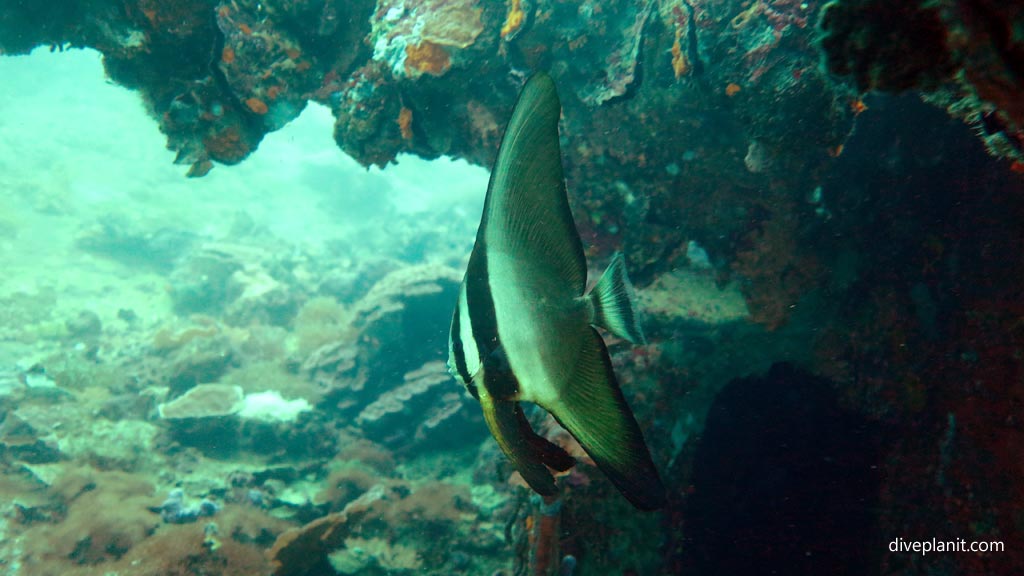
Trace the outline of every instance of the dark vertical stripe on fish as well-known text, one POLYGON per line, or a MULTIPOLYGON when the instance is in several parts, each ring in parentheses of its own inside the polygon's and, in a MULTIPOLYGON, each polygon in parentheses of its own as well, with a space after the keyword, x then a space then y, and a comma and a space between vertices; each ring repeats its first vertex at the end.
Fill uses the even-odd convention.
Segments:
POLYGON ((490 290, 486 257, 486 250, 478 237, 478 244, 471 255, 466 277, 467 304, 471 323, 471 332, 482 362, 492 352, 497 349, 499 345, 494 304, 490 290))
POLYGON ((471 324, 471 331, 483 366, 484 380, 483 384, 495 399, 505 400, 512 399, 518 391, 518 382, 507 366, 507 362, 496 362, 497 357, 503 354, 498 332, 493 298, 490 287, 490 281, 486 253, 486 243, 481 235, 471 256, 467 271, 466 283, 467 289, 467 302, 471 324))
POLYGON ((457 300, 451 328, 452 350, 454 356, 456 368, 461 378, 466 385, 471 384, 471 376, 468 372, 464 347, 461 336, 461 306, 459 301, 457 300))

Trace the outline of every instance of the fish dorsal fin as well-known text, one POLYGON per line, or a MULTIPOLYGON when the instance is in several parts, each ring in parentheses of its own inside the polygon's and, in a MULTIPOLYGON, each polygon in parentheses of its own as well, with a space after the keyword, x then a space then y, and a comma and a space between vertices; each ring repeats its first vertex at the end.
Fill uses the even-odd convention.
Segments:
POLYGON ((607 350, 601 337, 593 328, 589 328, 589 337, 584 340, 572 378, 557 401, 543 406, 571 433, 609 479, 635 507, 646 510, 657 509, 665 504, 665 491, 636 421, 618 386, 607 350))
POLYGON ((490 179, 480 234, 488 247, 514 255, 517 262, 527 263, 532 273, 563 286, 575 296, 582 296, 586 280, 586 264, 581 242, 568 204, 560 154, 558 124, 561 108, 554 82, 545 73, 538 73, 531 78, 521 92, 504 135, 490 179))

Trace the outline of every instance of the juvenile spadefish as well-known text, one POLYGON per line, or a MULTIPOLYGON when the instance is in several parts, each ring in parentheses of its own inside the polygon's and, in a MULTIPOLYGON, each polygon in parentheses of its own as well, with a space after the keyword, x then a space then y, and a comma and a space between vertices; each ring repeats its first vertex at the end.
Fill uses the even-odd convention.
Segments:
POLYGON ((637 344, 644 340, 631 299, 632 291, 621 255, 617 255, 592 289, 586 292, 587 267, 582 245, 568 203, 561 162, 558 131, 560 104, 553 80, 541 72, 530 79, 520 95, 504 135, 490 179, 482 217, 454 313, 450 335, 448 368, 480 402, 488 427, 503 451, 536 493, 553 496, 557 488, 549 468, 561 472, 573 467, 574 459, 562 449, 533 431, 519 402, 533 402, 551 413, 575 438, 624 496, 639 509, 656 509, 664 504, 665 492, 637 423, 619 388, 606 347, 595 325, 637 344))

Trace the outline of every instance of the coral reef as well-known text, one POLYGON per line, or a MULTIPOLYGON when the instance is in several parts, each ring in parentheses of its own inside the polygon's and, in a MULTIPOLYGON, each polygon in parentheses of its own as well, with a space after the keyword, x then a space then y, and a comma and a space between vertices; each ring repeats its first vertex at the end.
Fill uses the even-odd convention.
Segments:
POLYGON ((353 529, 370 511, 370 505, 384 496, 383 489, 378 486, 347 505, 344 510, 322 517, 299 528, 294 528, 283 533, 277 540, 269 552, 274 576, 302 576, 332 569, 327 559, 329 552, 341 546, 353 529))
POLYGON ((159 524, 159 517, 148 509, 153 500, 153 487, 146 479, 120 472, 100 472, 89 469, 68 470, 56 480, 50 490, 62 519, 54 525, 40 524, 29 529, 24 535, 26 550, 23 562, 29 570, 35 564, 43 565, 54 562, 62 563, 69 569, 75 565, 99 564, 118 559, 151 534, 159 524))
POLYGON ((372 440, 408 449, 441 444, 448 440, 459 441, 445 431, 461 430, 472 412, 462 410, 464 397, 453 393, 441 353, 445 350, 441 335, 429 327, 448 323, 448 306, 454 297, 461 276, 454 269, 433 265, 420 265, 402 268, 383 277, 358 301, 349 309, 351 324, 343 339, 320 347, 304 360, 301 368, 325 390, 321 404, 354 416, 355 422, 372 440), (399 379, 394 376, 402 371, 404 375, 399 379))
POLYGON ((413 573, 422 567, 422 562, 415 549, 398 543, 392 544, 381 538, 364 539, 360 538, 347 538, 344 543, 344 547, 331 553, 329 559, 332 568, 339 574, 353 575, 358 574, 372 574, 376 573, 391 574, 413 573))
POLYGON ((158 405, 158 411, 161 417, 166 419, 211 418, 226 416, 239 412, 243 406, 243 392, 240 387, 217 384, 201 384, 190 389, 183 395, 171 401, 158 405))
POLYGON ((88 46, 104 52, 107 71, 118 82, 142 90, 152 114, 158 118, 179 163, 191 165, 190 175, 201 176, 209 171, 211 160, 229 164, 238 162, 255 149, 266 132, 278 128, 299 113, 328 70, 347 70, 359 52, 359 41, 368 31, 372 3, 363 1, 344 6, 332 1, 292 2, 215 2, 211 0, 191 0, 163 3, 141 0, 125 4, 117 1, 79 2, 56 8, 37 7, 14 1, 5 6, 0 24, 0 52, 22 53, 41 43, 58 48, 88 46))
POLYGON ((409 418, 414 417, 428 406, 421 405, 423 401, 437 395, 434 388, 440 385, 446 385, 451 382, 443 361, 433 361, 403 376, 403 383, 381 395, 365 407, 357 417, 357 423, 373 438, 382 436, 392 438, 392 442, 407 444, 408 440, 393 440, 396 431, 408 429, 409 418))
POLYGON ((369 41, 374 48, 373 60, 386 64, 394 76, 399 78, 407 76, 415 80, 424 74, 442 76, 451 68, 453 56, 458 58, 458 51, 472 46, 484 28, 481 19, 482 8, 478 7, 478 0, 460 0, 454 1, 422 0, 411 2, 380 1, 375 10, 369 41))
POLYGON ((171 491, 167 498, 159 507, 160 516, 164 523, 177 524, 193 523, 201 518, 212 517, 220 510, 221 506, 212 500, 205 498, 197 503, 186 505, 184 501, 184 490, 176 489, 171 491))
POLYGON ((215 522, 206 524, 166 525, 157 530, 154 534, 136 546, 120 560, 110 565, 108 573, 127 573, 149 576, 216 574, 227 576, 249 576, 269 573, 269 565, 262 547, 254 543, 238 540, 238 532, 221 529, 215 522))
POLYGON ((867 0, 837 0, 824 6, 821 19, 822 37, 821 42, 830 69, 839 75, 852 76, 860 91, 872 89, 897 92, 915 88, 927 93, 926 99, 948 109, 949 113, 976 127, 990 154, 1024 164, 1024 106, 1020 104, 1024 85, 1024 73, 1020 65, 1024 55, 1024 42, 1016 32, 1024 22, 1024 12, 1019 2, 996 3, 983 0, 916 1, 896 4, 867 0))
MULTIPOLYGON (((418 214, 396 218, 401 244, 380 255, 381 238, 359 251, 340 245, 321 249, 296 246, 252 226, 234 226, 223 239, 195 233, 146 270, 155 280, 152 301, 109 313, 78 304, 62 307, 49 291, 4 300, 17 308, 3 312, 12 340, 27 340, 36 329, 52 333, 0 377, 0 485, 16 494, 0 551, 14 574, 266 574, 273 570, 263 553, 284 531, 347 508, 366 494, 384 491, 373 521, 361 521, 316 560, 323 571, 348 553, 371 572, 418 566, 440 574, 508 569, 502 536, 504 492, 491 491, 486 516, 476 511, 466 478, 485 431, 478 414, 464 409, 465 391, 451 384, 443 363, 445 334, 432 328, 446 323, 461 273, 445 264, 463 258, 461 243, 446 237, 446 214, 426 219, 418 214), (77 469, 94 470, 93 487, 76 496, 58 486, 62 477, 77 469), (123 516, 126 524, 120 532, 107 515, 89 515, 89 508, 102 505, 123 516), (409 531, 421 522, 429 531, 418 534, 409 531), (438 547, 441 540, 454 542, 447 551, 438 547), (117 511, 116 499, 132 511, 117 511)), ((100 258, 103 267, 133 269, 132 251, 151 251, 144 226, 122 225, 124 233, 101 229, 80 234, 72 250, 100 258)))
MULTIPOLYGON (((1022 125, 1020 2, 835 0, 537 1, 142 0, 47 3, 0 0, 0 52, 89 47, 102 51, 111 80, 138 90, 190 176, 241 160, 312 101, 332 107, 336 144, 364 165, 387 165, 403 153, 456 156, 489 166, 517 90, 532 69, 549 69, 560 88, 565 176, 586 251, 595 265, 623 249, 639 290, 650 345, 631 349, 609 338, 611 360, 672 492, 666 512, 644 516, 627 509, 556 422, 536 422, 536 428, 580 460, 560 479, 561 505, 532 501, 502 459, 465 394, 444 375, 445 334, 466 254, 448 234, 467 217, 449 212, 390 218, 387 232, 349 234, 321 251, 250 229, 217 239, 115 214, 95 218, 78 232, 73 252, 156 275, 155 309, 108 313, 78 305, 66 310, 55 287, 6 292, 0 299, 0 338, 18 361, 0 366, 0 491, 18 494, 2 508, 0 557, 14 574, 137 574, 524 573, 531 566, 582 573, 678 573, 723 566, 697 556, 737 536, 775 559, 817 534, 843 540, 825 505, 809 511, 800 529, 754 530, 740 513, 798 499, 809 462, 824 462, 834 489, 851 442, 836 425, 861 422, 872 450, 854 451, 878 471, 878 504, 858 519, 877 535, 930 536, 937 525, 964 537, 1005 540, 1009 549, 1001 555, 893 556, 876 549, 846 566, 890 573, 1022 573, 1021 531, 1021 319, 1022 125), (724 459, 726 452, 765 448, 729 417, 750 424, 792 408, 807 398, 828 417, 811 431, 767 426, 790 449, 724 459), (756 403, 735 392, 764 380, 781 392, 756 403), (765 465, 723 486, 714 481, 729 464, 765 465), (729 498, 725 488, 755 487, 764 497, 729 498), (714 537, 692 539, 700 523, 718 526, 714 537), (971 125, 1000 163, 989 157, 962 123, 971 125), (849 87, 819 67, 821 49, 830 72, 853 79, 849 87), (203 514, 203 500, 221 507, 213 517, 203 514), (769 368, 782 359, 800 368, 769 368)), ((801 565, 829 561, 819 546, 801 565)), ((20 225, 4 217, 4 242, 20 225)))

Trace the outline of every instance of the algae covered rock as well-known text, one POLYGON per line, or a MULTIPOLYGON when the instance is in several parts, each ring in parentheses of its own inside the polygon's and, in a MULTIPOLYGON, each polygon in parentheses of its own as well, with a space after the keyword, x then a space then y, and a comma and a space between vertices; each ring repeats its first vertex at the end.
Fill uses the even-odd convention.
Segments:
POLYGON ((872 89, 898 92, 917 87, 934 88, 951 77, 954 67, 946 37, 946 31, 937 8, 926 8, 922 2, 888 2, 872 0, 842 0, 829 3, 823 8, 820 26, 823 34, 820 41, 829 67, 836 74, 852 76, 859 90, 865 92, 872 89))
POLYGON ((60 523, 53 525, 43 524, 30 529, 23 564, 31 571, 33 566, 54 562, 69 567, 76 564, 98 564, 119 558, 152 533, 160 523, 159 517, 148 509, 154 502, 153 485, 143 477, 121 472, 98 472, 88 468, 70 469, 56 480, 51 490, 52 496, 66 507, 67 514, 60 523))
POLYGON ((159 331, 154 335, 153 344, 156 351, 167 358, 159 359, 166 367, 156 375, 157 380, 169 387, 173 395, 179 395, 200 384, 218 381, 232 367, 238 364, 238 360, 235 344, 232 338, 223 332, 215 322, 205 320, 198 325, 175 331, 166 328, 159 331))
POLYGON ((194 235, 184 230, 166 227, 161 227, 154 230, 121 214, 108 214, 99 218, 95 224, 87 227, 81 232, 76 241, 76 245, 80 250, 117 261, 129 267, 141 267, 162 272, 170 271, 178 259, 187 253, 196 239, 194 235))
POLYGON ((239 440, 239 421, 234 415, 242 409, 244 396, 241 387, 218 384, 201 384, 187 391, 184 395, 159 405, 158 412, 162 419, 167 422, 171 438, 183 445, 196 447, 207 454, 223 457, 229 456, 237 451, 239 440))
POLYGON ((477 436, 465 434, 470 422, 477 423, 472 410, 465 410, 469 396, 454 386, 443 361, 432 361, 404 375, 400 384, 381 394, 361 411, 355 420, 369 438, 392 447, 429 446, 450 448, 477 436))
POLYGON ((82 433, 68 434, 60 438, 58 444, 62 452, 74 461, 89 463, 101 469, 133 471, 158 469, 163 462, 163 455, 153 449, 160 429, 153 423, 140 420, 110 420, 102 418, 90 422, 82 433))
POLYGON ((437 326, 447 326, 462 274, 451 267, 430 264, 409 266, 386 275, 353 307, 354 323, 359 332, 360 360, 367 370, 371 382, 381 378, 411 371, 431 360, 441 359, 447 347, 447 334, 437 326))
POLYGON ((671 271, 660 276, 650 285, 638 292, 638 301, 648 321, 658 325, 685 322, 710 326, 746 320, 749 316, 746 303, 736 282, 721 286, 712 275, 706 271, 689 268, 671 271))
POLYGON ((346 539, 342 548, 330 553, 328 557, 331 565, 338 574, 350 575, 365 574, 404 574, 415 573, 423 564, 418 552, 413 548, 399 543, 393 544, 382 538, 372 538, 368 539, 355 537, 346 539))
POLYGON ((159 405, 158 410, 161 417, 168 420, 213 418, 227 416, 237 413, 242 409, 244 396, 241 387, 216 384, 201 384, 190 389, 183 395, 170 401, 159 405))
POLYGON ((267 458, 293 459, 332 454, 334 449, 334 436, 325 430, 323 420, 314 413, 308 401, 302 398, 286 399, 278 391, 264 391, 245 394, 241 386, 219 383, 198 385, 181 396, 158 405, 158 413, 166 424, 170 439, 182 445, 197 448, 205 455, 217 458, 228 458, 241 451, 267 458))
POLYGON ((387 274, 345 312, 350 324, 340 339, 317 348, 303 362, 301 368, 323 391, 322 408, 348 415, 367 437, 390 446, 444 446, 449 442, 459 443, 478 436, 460 434, 468 423, 477 419, 471 411, 463 410, 466 393, 454 384, 446 370, 444 356, 447 346, 447 334, 436 327, 448 325, 461 277, 459 272, 451 267, 429 264, 408 266, 387 274))
POLYGON ((0 424, 0 446, 4 459, 20 461, 32 464, 56 462, 62 457, 55 439, 52 435, 52 428, 43 423, 32 424, 32 416, 23 412, 20 416, 17 412, 12 411, 7 413, 0 424))

